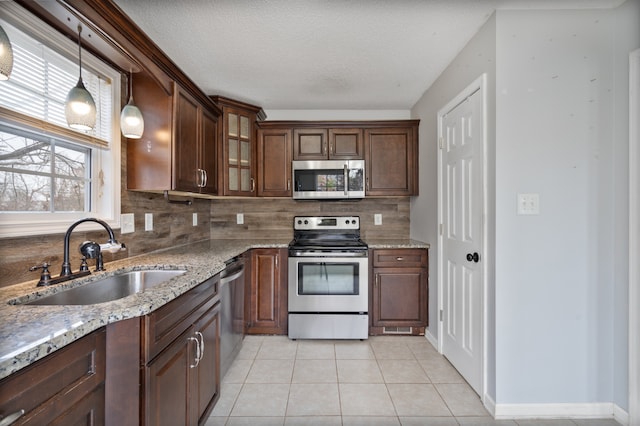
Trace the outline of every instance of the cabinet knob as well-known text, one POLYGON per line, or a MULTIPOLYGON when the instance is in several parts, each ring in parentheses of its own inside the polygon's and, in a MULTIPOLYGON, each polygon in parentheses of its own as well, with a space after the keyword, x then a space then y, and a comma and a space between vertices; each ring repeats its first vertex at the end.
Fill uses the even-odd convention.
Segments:
POLYGON ((398 261, 402 261, 405 259, 402 257, 397 257, 396 260, 398 261))

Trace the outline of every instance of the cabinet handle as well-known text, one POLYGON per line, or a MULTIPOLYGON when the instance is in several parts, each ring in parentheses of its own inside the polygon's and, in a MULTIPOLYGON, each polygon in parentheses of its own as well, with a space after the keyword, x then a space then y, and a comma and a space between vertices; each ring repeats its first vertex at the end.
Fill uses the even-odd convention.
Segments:
POLYGON ((369 177, 366 177, 366 187, 367 191, 370 190, 369 179, 369 177))
POLYGON ((255 190, 255 179, 253 178, 249 179, 251 180, 251 192, 254 192, 255 190))
POLYGON ((397 257, 396 260, 398 261, 402 261, 405 259, 402 257, 397 257))
POLYGON ((378 286, 379 276, 377 273, 375 276, 374 285, 374 287, 377 287, 378 286))
POLYGON ((287 190, 288 192, 291 188, 291 179, 288 179, 287 182, 287 190))
POLYGON ((275 258, 275 268, 278 268, 278 262, 279 256, 276 255, 275 258))
POLYGON ((200 356, 198 361, 202 360, 204 356, 204 352, 205 348, 204 338, 203 334, 199 331, 196 331, 195 333, 200 339, 200 356))
POLYGON ((333 155, 333 144, 329 143, 329 155, 333 155))
POLYGON ((326 155, 327 153, 327 142, 325 142, 323 146, 323 155, 326 155))
POLYGON ((195 341, 196 343, 196 356, 194 360, 196 364, 191 364, 189 368, 193 368, 197 367, 200 361, 200 341, 195 337, 190 337, 189 336, 188 341, 195 341))
POLYGON ((203 181, 202 186, 203 188, 207 186, 208 179, 208 175, 206 170, 202 170, 203 181))
POLYGON ((26 410, 22 409, 9 415, 1 419, 0 420, 0 426, 8 426, 14 423, 21 417, 25 414, 25 411, 26 410))

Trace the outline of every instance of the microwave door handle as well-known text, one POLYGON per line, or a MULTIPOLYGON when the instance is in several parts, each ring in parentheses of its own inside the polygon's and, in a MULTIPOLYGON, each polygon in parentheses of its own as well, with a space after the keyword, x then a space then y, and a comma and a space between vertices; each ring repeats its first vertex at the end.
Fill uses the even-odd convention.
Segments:
POLYGON ((345 163, 344 166, 344 195, 347 196, 349 188, 348 187, 348 174, 349 172, 348 167, 348 163, 345 163))

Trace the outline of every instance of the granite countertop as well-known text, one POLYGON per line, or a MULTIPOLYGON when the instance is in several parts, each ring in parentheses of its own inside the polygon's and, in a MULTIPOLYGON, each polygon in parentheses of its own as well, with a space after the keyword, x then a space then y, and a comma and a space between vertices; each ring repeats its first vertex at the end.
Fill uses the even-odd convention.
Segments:
MULTIPOLYGON (((155 252, 108 263, 106 267, 107 271, 48 287, 36 287, 37 280, 0 288, 0 379, 9 375, 91 332, 111 323, 148 314, 181 295, 224 269, 224 262, 252 248, 286 248, 290 240, 210 240, 155 252), (113 301, 91 305, 69 306, 45 306, 20 304, 70 288, 80 286, 115 273, 141 269, 184 269, 185 273, 157 286, 127 297, 113 301)), ((385 239, 366 240, 370 248, 429 248, 429 244, 407 239, 391 240, 385 239)))

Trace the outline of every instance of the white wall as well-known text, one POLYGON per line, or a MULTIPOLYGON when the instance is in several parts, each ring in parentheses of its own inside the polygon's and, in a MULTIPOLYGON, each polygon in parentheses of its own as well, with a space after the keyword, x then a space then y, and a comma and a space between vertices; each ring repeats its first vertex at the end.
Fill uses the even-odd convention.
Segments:
POLYGON ((532 403, 537 413, 578 415, 607 407, 597 403, 612 403, 627 411, 628 368, 627 364, 628 208, 628 53, 640 45, 640 0, 629 0, 616 10, 562 11, 500 10, 478 33, 412 109, 412 118, 420 118, 420 196, 411 201, 411 237, 432 243, 430 266, 430 333, 437 336, 437 176, 436 111, 482 73, 488 73, 489 123, 488 157, 489 253, 485 254, 489 274, 487 306, 489 317, 487 394, 501 407, 511 407, 523 414, 532 403), (515 207, 517 193, 539 192, 542 212, 537 216, 517 216, 515 207))
POLYGON ((626 191, 628 168, 624 164, 628 142, 628 121, 622 101, 626 83, 619 82, 621 62, 630 51, 622 52, 613 43, 638 44, 638 10, 636 0, 621 6, 637 13, 623 20, 617 10, 567 11, 497 11, 496 194, 496 404, 614 402, 626 410, 626 352, 626 327, 625 306, 620 306, 627 280, 626 236, 628 232, 626 191), (516 216, 516 194, 528 192, 540 193, 541 212, 540 216, 516 216))
MULTIPOLYGON (((428 332, 437 339, 438 329, 438 314, 437 269, 438 265, 437 246, 438 241, 437 204, 437 112, 483 73, 487 73, 488 133, 488 151, 489 163, 487 167, 489 174, 488 184, 490 189, 487 195, 490 201, 494 199, 493 190, 493 149, 495 136, 495 17, 493 15, 441 75, 424 94, 412 109, 412 118, 420 119, 419 138, 420 171, 419 180, 420 195, 412 199, 410 234, 412 238, 431 244, 429 264, 429 325, 428 332)), ((494 356, 493 350, 495 346, 493 333, 486 337, 491 350, 488 357, 489 371, 488 392, 493 398, 495 391, 493 379, 495 375, 494 356)), ((493 292, 491 284, 488 306, 490 314, 489 329, 493 331, 493 292)), ((492 235, 488 235, 489 245, 492 246, 492 235)), ((493 221, 490 219, 490 229, 493 234, 493 221)), ((493 273, 490 271, 490 285, 493 281, 493 273)), ((493 218, 493 209, 488 217, 493 218)), ((491 265, 485 265, 490 269, 491 265)))

